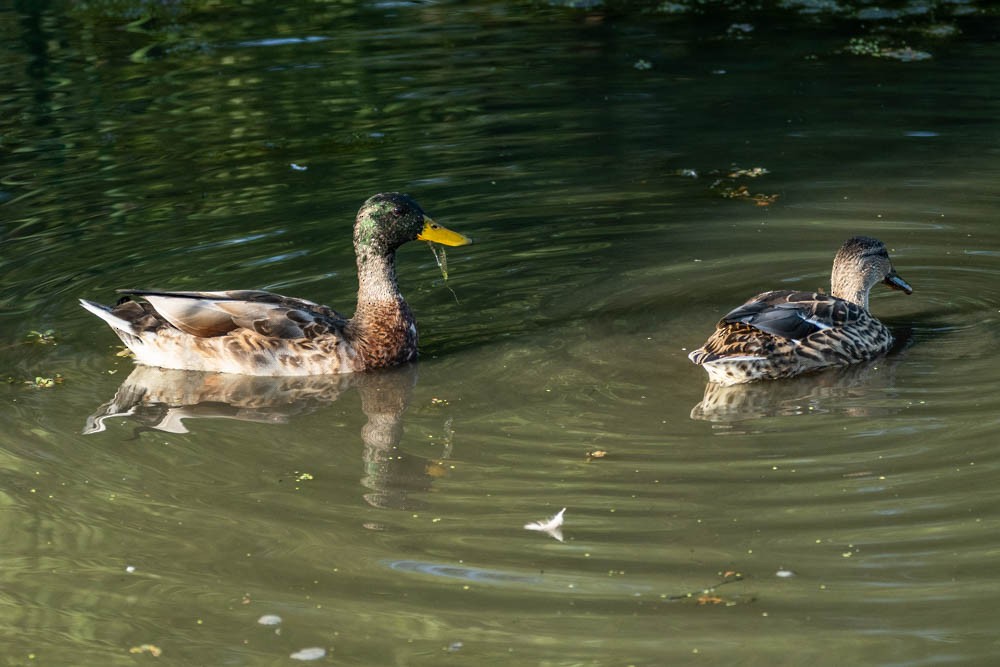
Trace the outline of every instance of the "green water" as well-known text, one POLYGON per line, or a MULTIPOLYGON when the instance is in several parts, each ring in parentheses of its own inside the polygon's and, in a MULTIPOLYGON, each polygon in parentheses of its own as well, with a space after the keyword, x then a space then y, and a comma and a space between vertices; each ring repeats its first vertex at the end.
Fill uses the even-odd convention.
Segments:
POLYGON ((0 373, 10 381, 0 391, 0 665, 280 665, 325 652, 319 665, 995 665, 1000 584, 1000 380, 996 329, 1000 316, 998 22, 991 3, 891 3, 884 8, 789 1, 783 11, 525 3, 86 3, 20 3, 0 9, 0 373), (422 243, 404 247, 397 259, 401 285, 420 323, 422 358, 415 366, 368 376, 288 382, 133 369, 110 329, 76 305, 80 297, 111 303, 116 288, 269 289, 352 311, 356 286, 350 228, 356 209, 370 194, 409 191, 438 222, 476 239, 474 246, 448 249, 448 281, 422 243), (834 250, 854 233, 882 238, 914 295, 875 288, 871 309, 906 340, 900 351, 868 367, 719 392, 686 357, 726 311, 764 289, 827 286, 834 250), (563 541, 523 527, 566 508, 563 541))

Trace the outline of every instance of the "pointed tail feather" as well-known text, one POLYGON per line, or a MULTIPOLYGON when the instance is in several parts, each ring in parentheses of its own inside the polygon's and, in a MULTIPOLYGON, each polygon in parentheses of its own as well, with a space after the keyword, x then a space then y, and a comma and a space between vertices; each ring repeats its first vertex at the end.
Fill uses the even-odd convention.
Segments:
POLYGON ((81 306, 106 322, 112 329, 133 335, 137 334, 135 333, 132 323, 113 314, 111 308, 95 302, 83 299, 79 300, 81 306))
POLYGON ((709 352, 703 347, 701 347, 689 353, 688 357, 691 362, 697 365, 702 365, 715 359, 715 355, 709 352))

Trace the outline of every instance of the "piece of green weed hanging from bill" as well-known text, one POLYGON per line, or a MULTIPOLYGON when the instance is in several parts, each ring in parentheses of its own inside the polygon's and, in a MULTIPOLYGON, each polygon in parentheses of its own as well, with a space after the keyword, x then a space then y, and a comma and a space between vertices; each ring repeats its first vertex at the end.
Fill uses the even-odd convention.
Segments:
POLYGON ((448 274, 446 250, 444 246, 439 246, 433 242, 429 241, 427 243, 431 250, 438 267, 441 272, 446 288, 450 291, 456 302, 456 304, 460 303, 456 293, 448 283, 449 274, 448 274))

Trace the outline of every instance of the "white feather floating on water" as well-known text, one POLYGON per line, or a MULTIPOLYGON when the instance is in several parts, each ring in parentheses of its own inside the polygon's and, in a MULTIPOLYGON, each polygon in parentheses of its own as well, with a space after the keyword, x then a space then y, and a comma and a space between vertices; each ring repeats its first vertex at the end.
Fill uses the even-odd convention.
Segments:
POLYGON ((524 529, 536 531, 544 532, 561 542, 563 541, 562 526, 564 522, 564 514, 567 508, 564 508, 547 520, 529 523, 524 525, 524 529))

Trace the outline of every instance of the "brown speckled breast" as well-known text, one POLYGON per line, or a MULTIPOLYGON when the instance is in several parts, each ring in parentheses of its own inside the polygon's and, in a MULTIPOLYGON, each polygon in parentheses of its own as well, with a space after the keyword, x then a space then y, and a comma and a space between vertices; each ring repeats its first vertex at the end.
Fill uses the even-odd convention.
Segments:
POLYGON ((358 354, 358 360, 361 366, 358 370, 366 370, 383 368, 411 361, 417 359, 418 337, 414 317, 405 302, 398 303, 368 304, 363 313, 355 316, 345 332, 353 341, 358 354))

